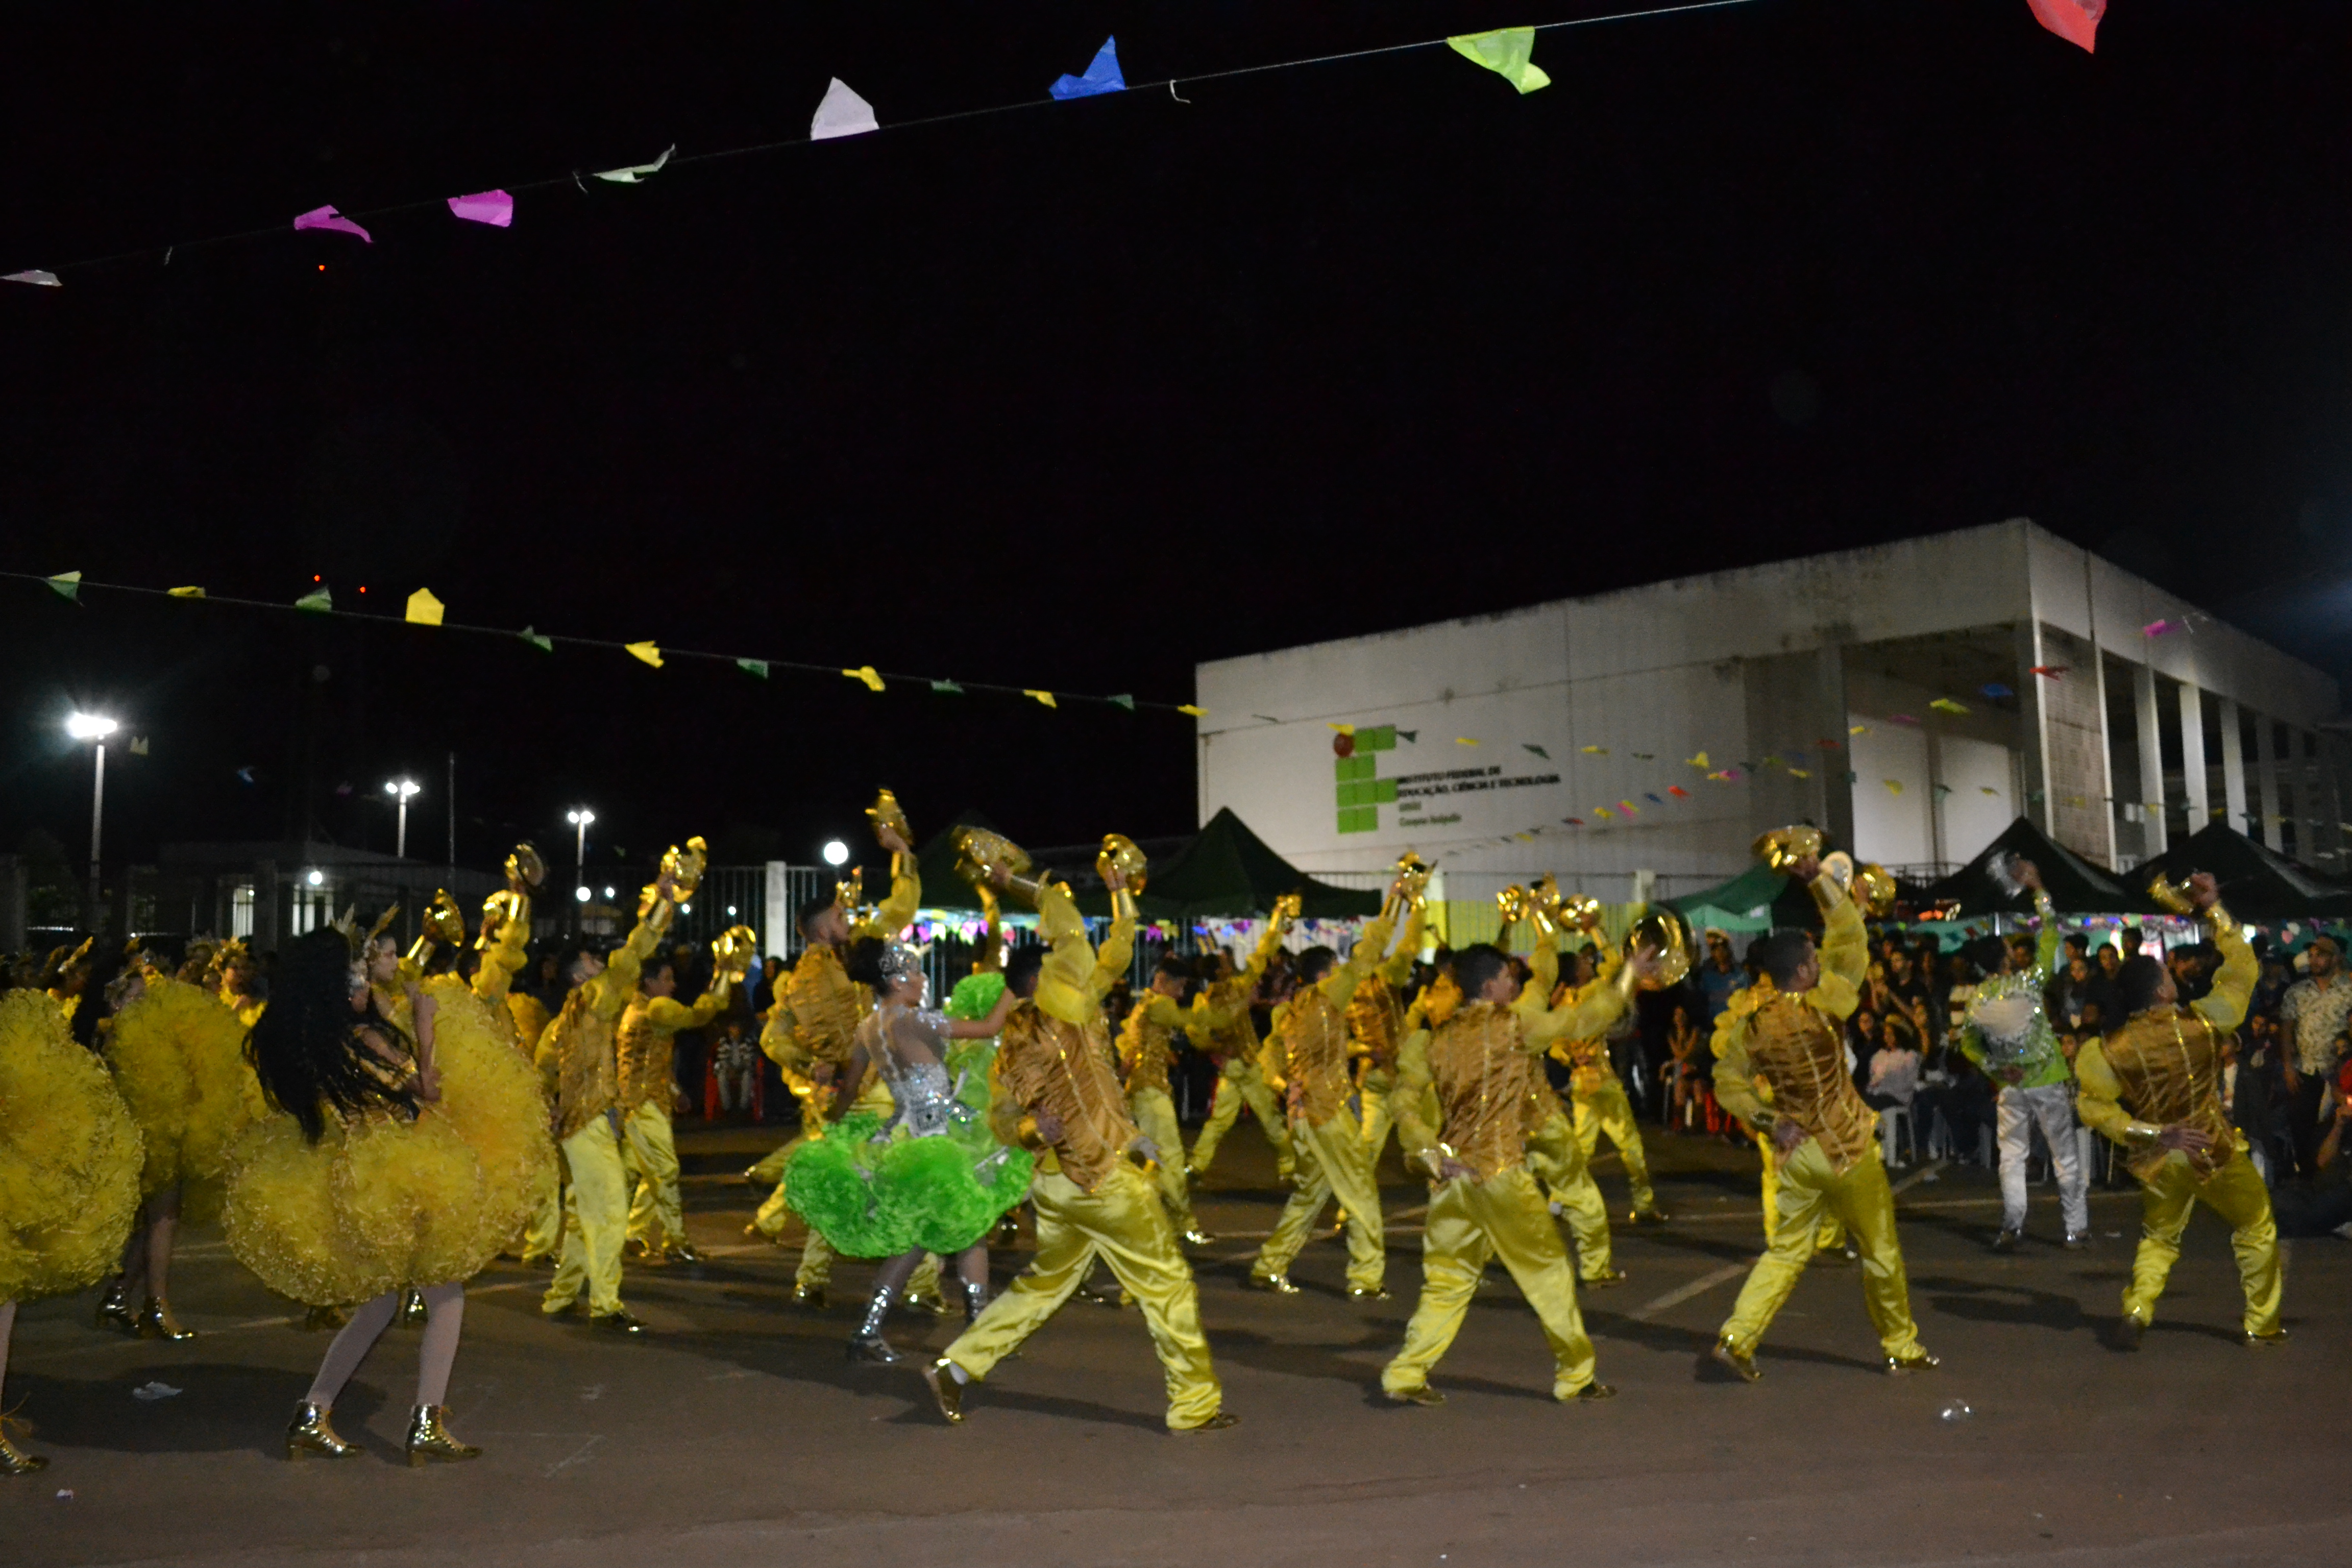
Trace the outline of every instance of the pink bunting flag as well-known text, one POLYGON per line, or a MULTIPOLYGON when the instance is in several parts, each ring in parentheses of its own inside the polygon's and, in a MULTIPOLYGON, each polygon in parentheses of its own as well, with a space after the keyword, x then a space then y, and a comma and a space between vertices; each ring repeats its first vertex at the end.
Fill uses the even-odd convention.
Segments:
POLYGON ((0 281, 15 282, 51 288, 60 287, 59 279, 54 273, 42 269, 27 269, 0 277, 0 281))
POLYGON ((2171 623, 2164 619, 2158 619, 2144 626, 2142 629, 2144 636, 2154 637, 2165 635, 2175 628, 2171 623))
POLYGON ((502 189, 447 198, 447 205, 453 215, 459 219, 504 228, 510 226, 513 216, 513 198, 502 189))
POLYGON ((2105 7, 2105 0, 2027 0, 2035 17, 2045 29, 2089 52, 2095 52, 2095 32, 2105 7))
POLYGON ((372 245, 372 237, 368 231, 356 223, 340 215, 332 205, 328 205, 305 213, 294 218, 293 226, 297 231, 310 229, 328 230, 352 235, 372 245))

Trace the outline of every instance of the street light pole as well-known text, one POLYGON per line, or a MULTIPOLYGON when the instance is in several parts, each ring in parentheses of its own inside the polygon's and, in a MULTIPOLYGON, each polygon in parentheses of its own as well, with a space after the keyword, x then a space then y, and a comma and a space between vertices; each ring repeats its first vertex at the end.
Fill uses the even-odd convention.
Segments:
POLYGON ((567 812, 567 821, 575 826, 575 888, 577 896, 584 899, 586 892, 584 875, 584 838, 586 827, 595 820, 593 812, 583 806, 567 812))
POLYGON ((89 855, 89 917, 94 930, 97 925, 102 895, 100 868, 105 746, 103 741, 120 727, 113 719, 74 711, 67 721, 68 733, 76 739, 94 742, 95 754, 89 855))
POLYGON ((396 797, 397 817, 395 858, 404 858, 405 824, 409 800, 421 792, 421 787, 411 779, 387 781, 383 786, 386 793, 396 797))

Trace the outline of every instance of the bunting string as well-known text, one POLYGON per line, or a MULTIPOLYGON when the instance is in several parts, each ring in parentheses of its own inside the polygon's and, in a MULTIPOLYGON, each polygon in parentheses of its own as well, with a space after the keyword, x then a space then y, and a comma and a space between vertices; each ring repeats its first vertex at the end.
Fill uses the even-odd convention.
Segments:
MULTIPOLYGON (((1680 3, 1451 37, 1421 39, 1129 83, 1123 77, 1114 39, 1107 40, 1082 76, 1063 75, 1036 98, 881 122, 873 107, 838 78, 833 79, 804 134, 680 156, 674 145, 648 163, 595 171, 580 170, 467 195, 412 200, 344 213, 329 204, 293 217, 290 229, 339 233, 373 246, 376 237, 367 225, 438 208, 461 220, 506 229, 515 221, 515 196, 572 187, 585 194, 588 180, 633 186, 669 169, 776 153, 849 136, 929 128, 1045 107, 1076 99, 1164 89, 1175 102, 1190 102, 1176 88, 1424 50, 1446 49, 1503 78, 1523 95, 1548 86, 1550 79, 1530 58, 1538 34, 1721 10, 1757 4, 1759 0, 1685 0, 1680 3)), ((155 258, 167 266, 176 252, 254 241, 288 233, 284 222, 190 240, 184 239, 0 275, 0 280, 58 288, 65 275, 155 258)), ((2105 0, 2027 0, 2043 27, 2089 52, 2105 0)))

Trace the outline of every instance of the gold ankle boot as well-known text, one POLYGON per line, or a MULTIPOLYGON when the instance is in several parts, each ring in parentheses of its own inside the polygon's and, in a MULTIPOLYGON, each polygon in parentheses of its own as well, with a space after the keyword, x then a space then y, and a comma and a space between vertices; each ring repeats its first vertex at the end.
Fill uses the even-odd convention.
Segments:
POLYGON ((11 1476, 30 1474, 45 1468, 49 1462, 46 1457, 27 1454, 16 1448, 7 1438, 4 1433, 0 1433, 0 1476, 11 1476))
POLYGON ((167 1300, 151 1295, 146 1300, 137 1320, 137 1334, 142 1339, 180 1342, 196 1338, 194 1331, 186 1328, 177 1320, 167 1300))
POLYGON ((359 1455, 359 1447, 340 1438, 330 1425, 330 1407, 306 1402, 298 1405, 297 1413, 286 1434, 287 1458, 290 1461, 310 1458, 343 1458, 359 1455))
POLYGON ((404 1291, 400 1305, 399 1321, 403 1327, 418 1327, 425 1322, 429 1314, 420 1290, 411 1287, 404 1291))
POLYGON ((119 1276, 105 1290, 96 1310, 95 1324, 100 1329, 113 1329, 134 1337, 140 1333, 140 1318, 131 1304, 127 1285, 119 1276))
POLYGON ((411 1468, 421 1468, 433 1461, 461 1461, 479 1458, 481 1448, 457 1440, 445 1427, 446 1405, 418 1405, 412 1408, 412 1418, 406 1439, 407 1462, 411 1468))

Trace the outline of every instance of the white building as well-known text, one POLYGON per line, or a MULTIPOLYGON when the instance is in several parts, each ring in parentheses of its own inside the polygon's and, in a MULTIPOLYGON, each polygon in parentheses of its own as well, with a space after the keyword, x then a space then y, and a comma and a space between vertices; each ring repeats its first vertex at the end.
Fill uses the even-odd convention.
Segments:
POLYGON ((1696 890, 1744 868, 1757 832, 1802 819, 1870 859, 1920 870, 1964 863, 2020 813, 2096 864, 2126 869, 2215 817, 2323 868, 2345 868, 2334 680, 2023 519, 1892 544, 1704 575, 1478 617, 1201 664, 1197 668, 1200 818, 1229 805, 1283 856, 1318 875, 1371 875, 1409 847, 1441 863, 1459 900, 1546 869, 1610 902, 1696 890))

